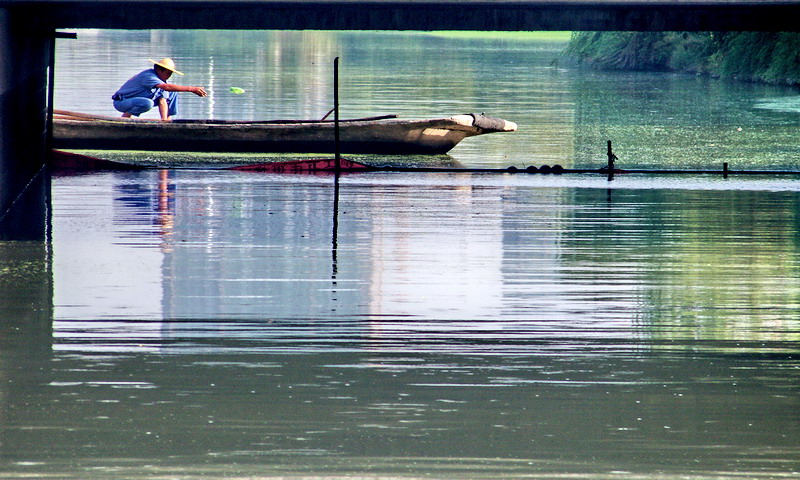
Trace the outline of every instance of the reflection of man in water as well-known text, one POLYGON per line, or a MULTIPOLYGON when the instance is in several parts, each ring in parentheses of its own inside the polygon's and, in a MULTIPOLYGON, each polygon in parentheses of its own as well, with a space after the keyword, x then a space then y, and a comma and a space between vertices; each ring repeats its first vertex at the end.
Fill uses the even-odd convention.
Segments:
POLYGON ((164 58, 160 61, 148 60, 155 64, 153 68, 141 72, 131 78, 122 85, 112 97, 114 106, 118 111, 123 112, 122 117, 138 116, 150 110, 157 105, 162 121, 170 121, 172 116, 177 115, 178 92, 190 92, 202 97, 208 96, 203 87, 193 86, 183 86, 167 83, 172 73, 184 74, 176 70, 174 61, 170 58, 164 58))

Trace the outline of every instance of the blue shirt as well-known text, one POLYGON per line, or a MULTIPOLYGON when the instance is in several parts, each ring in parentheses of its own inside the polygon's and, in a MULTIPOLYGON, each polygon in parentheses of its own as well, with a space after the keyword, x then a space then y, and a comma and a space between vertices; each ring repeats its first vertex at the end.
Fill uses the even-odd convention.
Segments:
POLYGON ((154 68, 150 68, 135 75, 125 82, 114 94, 114 98, 118 97, 124 99, 139 97, 149 98, 155 101, 157 98, 164 96, 164 91, 155 86, 166 82, 159 78, 154 68))

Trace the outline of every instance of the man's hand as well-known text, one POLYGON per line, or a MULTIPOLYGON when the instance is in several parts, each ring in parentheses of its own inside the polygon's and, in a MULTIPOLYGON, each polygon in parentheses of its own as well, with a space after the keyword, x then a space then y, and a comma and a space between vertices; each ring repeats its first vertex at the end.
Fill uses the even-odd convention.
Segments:
POLYGON ((189 91, 194 94, 201 97, 206 97, 207 93, 203 87, 191 86, 189 91))

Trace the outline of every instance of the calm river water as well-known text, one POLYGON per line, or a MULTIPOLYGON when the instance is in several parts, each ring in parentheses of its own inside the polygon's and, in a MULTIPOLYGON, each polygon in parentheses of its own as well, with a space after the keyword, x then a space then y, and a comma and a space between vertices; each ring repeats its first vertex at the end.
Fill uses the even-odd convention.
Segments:
MULTIPOLYGON (((48 239, 43 242, 0 242, 0 478, 170 479, 187 478, 545 478, 684 479, 799 478, 800 462, 800 181, 797 177, 619 176, 612 182, 597 176, 371 173, 331 177, 164 168, 141 171, 53 177, 48 239)), ((182 97, 185 117, 244 118, 320 118, 330 107, 332 57, 342 57, 345 116, 397 113, 414 117, 481 111, 520 123, 517 133, 468 139, 445 157, 366 159, 382 162, 494 166, 560 163, 565 166, 602 166, 606 139, 614 140, 622 166, 719 167, 723 161, 742 167, 798 169, 800 105, 797 90, 676 75, 598 73, 577 68, 558 55, 564 44, 523 38, 397 33, 261 32, 83 32, 77 40, 59 41, 56 108, 114 114, 107 97, 148 59, 171 55, 186 74, 179 82, 209 86, 210 98, 182 97), (246 89, 244 96, 228 92, 231 85, 246 89)), ((150 153, 127 154, 149 162, 186 165, 198 160, 150 153)))

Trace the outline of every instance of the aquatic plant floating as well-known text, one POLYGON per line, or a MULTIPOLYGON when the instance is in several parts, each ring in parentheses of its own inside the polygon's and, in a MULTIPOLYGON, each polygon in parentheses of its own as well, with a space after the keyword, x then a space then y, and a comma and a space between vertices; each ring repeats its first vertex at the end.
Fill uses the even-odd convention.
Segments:
POLYGON ((241 94, 245 93, 245 89, 244 89, 237 87, 230 87, 229 91, 235 94, 241 94))

